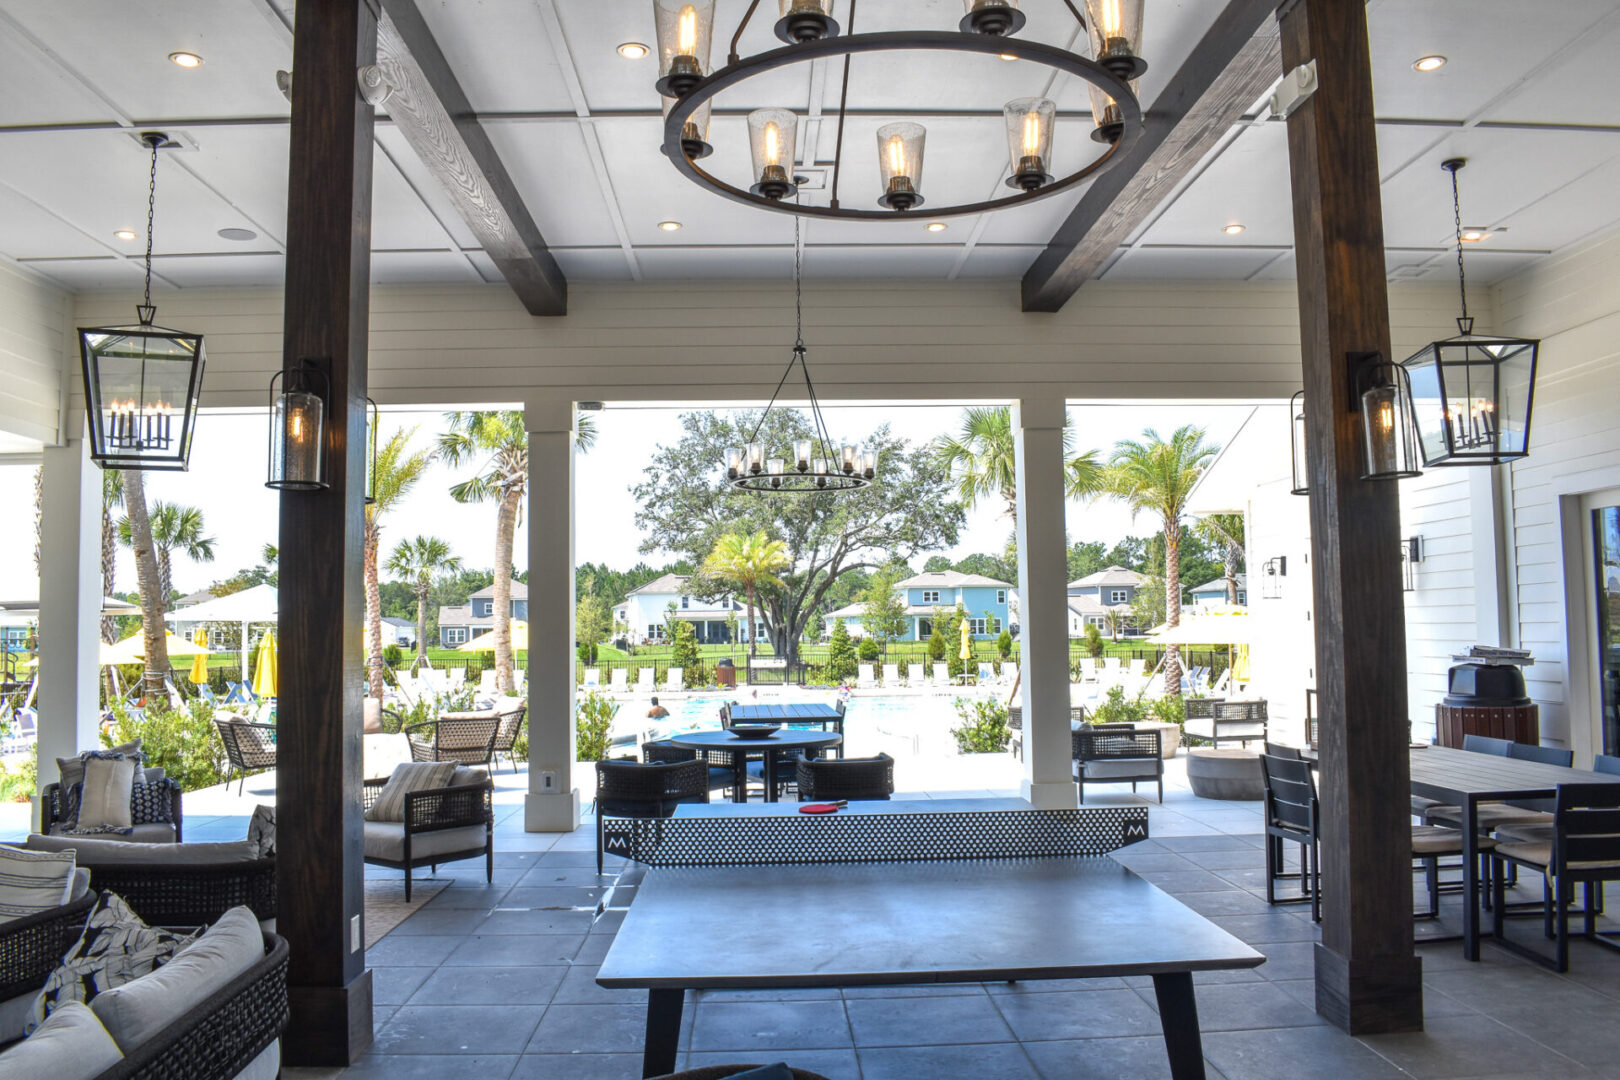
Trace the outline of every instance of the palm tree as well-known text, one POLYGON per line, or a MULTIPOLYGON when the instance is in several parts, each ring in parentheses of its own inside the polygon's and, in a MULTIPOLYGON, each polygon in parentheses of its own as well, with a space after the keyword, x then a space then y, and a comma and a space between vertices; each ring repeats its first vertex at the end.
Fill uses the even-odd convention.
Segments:
POLYGON ((1238 588, 1237 577, 1244 553, 1245 533, 1244 518, 1242 514, 1211 514, 1200 518, 1197 527, 1206 537, 1221 544, 1223 549, 1223 569, 1226 585, 1226 602, 1230 605, 1238 605, 1238 588))
MULTIPOLYGON (((102 469, 103 497, 101 519, 101 564, 103 580, 103 595, 112 596, 115 590, 116 562, 116 552, 119 540, 118 524, 113 517, 113 511, 124 506, 124 471, 115 469, 102 469)), ((107 643, 117 642, 117 620, 114 616, 103 615, 101 619, 102 640, 107 643)))
POLYGON ((143 691, 151 700, 163 700, 169 664, 163 616, 167 605, 167 592, 161 589, 156 546, 144 492, 144 478, 141 470, 129 470, 124 473, 123 490, 126 515, 119 523, 120 539, 132 549, 136 565, 138 593, 142 614, 145 665, 143 679, 143 691))
POLYGON ((366 505, 363 539, 363 566, 366 602, 365 621, 367 639, 369 692, 371 696, 380 700, 384 695, 381 623, 381 606, 378 564, 381 532, 380 517, 401 501, 420 480, 433 460, 434 454, 430 448, 408 453, 408 444, 418 429, 398 430, 378 448, 373 475, 374 500, 366 505))
MULTIPOLYGON (((214 560, 214 538, 203 536, 204 520, 202 510, 159 501, 153 504, 148 516, 151 539, 156 557, 160 604, 159 612, 166 610, 172 590, 172 554, 178 550, 193 562, 209 562, 214 560)), ((127 515, 119 524, 120 539, 127 546, 132 546, 132 528, 131 515, 127 515)))
POLYGON ((270 543, 264 543, 261 553, 261 561, 268 567, 274 567, 278 565, 279 561, 279 549, 277 545, 270 543))
POLYGON ((427 662, 426 613, 430 592, 437 579, 443 575, 461 570, 461 558, 452 555, 448 543, 436 537, 418 536, 400 544, 389 558, 386 568, 390 574, 406 581, 416 596, 417 604, 417 662, 427 662))
POLYGON ((1105 612, 1103 617, 1104 627, 1109 633, 1112 641, 1117 643, 1124 626, 1125 620, 1123 612, 1116 608, 1110 607, 1105 612))
POLYGON ((783 584, 776 573, 789 567, 792 563, 783 541, 770 539, 762 528, 751 535, 732 533, 721 536, 699 570, 702 576, 744 590, 746 596, 747 622, 750 632, 749 652, 750 662, 757 652, 757 641, 755 613, 757 590, 761 587, 779 587, 783 584))
MULTIPOLYGON (((966 408, 959 433, 936 440, 935 451, 939 463, 956 474, 959 499, 968 507, 988 497, 999 497, 1004 501, 1008 517, 1016 517, 1016 441, 1010 405, 966 408)), ((1104 468, 1095 449, 1074 455, 1072 419, 1066 414, 1063 441, 1065 460, 1065 496, 1072 499, 1089 499, 1104 491, 1104 468)))
MULTIPOLYGON (((1219 448, 1205 444, 1203 430, 1188 424, 1180 428, 1166 441, 1152 428, 1144 430, 1142 441, 1124 440, 1116 444, 1106 471, 1108 492, 1126 502, 1134 513, 1153 512, 1161 518, 1165 540, 1166 622, 1170 628, 1180 624, 1180 580, 1179 549, 1182 533, 1182 519, 1190 492, 1219 448)), ((1180 694, 1181 668, 1179 646, 1167 646, 1164 679, 1165 695, 1180 694)))

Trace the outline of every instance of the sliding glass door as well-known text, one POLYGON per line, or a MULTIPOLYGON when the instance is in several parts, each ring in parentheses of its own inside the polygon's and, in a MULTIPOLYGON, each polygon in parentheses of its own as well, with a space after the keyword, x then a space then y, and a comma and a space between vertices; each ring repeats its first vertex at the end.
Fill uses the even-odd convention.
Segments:
POLYGON ((1594 507, 1590 511, 1592 526, 1592 582, 1595 587, 1595 664, 1603 753, 1620 755, 1620 505, 1594 507))

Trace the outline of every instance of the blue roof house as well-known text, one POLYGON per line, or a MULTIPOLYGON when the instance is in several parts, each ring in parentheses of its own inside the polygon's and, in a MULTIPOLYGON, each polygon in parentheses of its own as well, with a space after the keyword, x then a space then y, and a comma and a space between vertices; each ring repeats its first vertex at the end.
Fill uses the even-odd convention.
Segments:
MULTIPOLYGON (((950 571, 921 573, 896 583, 895 589, 903 594, 908 622, 907 632, 898 640, 921 641, 931 637, 936 610, 946 612, 959 605, 965 610, 974 638, 995 638, 1009 623, 1009 599, 1015 595, 1013 584, 983 576, 950 571)), ((865 607, 864 603, 857 602, 824 615, 825 631, 830 634, 835 623, 842 621, 852 636, 864 636, 865 630, 861 620, 865 607)))

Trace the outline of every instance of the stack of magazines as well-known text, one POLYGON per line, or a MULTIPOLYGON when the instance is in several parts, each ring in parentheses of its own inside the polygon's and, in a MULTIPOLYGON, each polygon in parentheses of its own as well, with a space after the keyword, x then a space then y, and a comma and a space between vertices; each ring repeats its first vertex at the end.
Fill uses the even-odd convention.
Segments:
POLYGON ((1452 657, 1455 661, 1496 666, 1529 666, 1534 664, 1530 650, 1474 645, 1464 654, 1456 654, 1452 657))

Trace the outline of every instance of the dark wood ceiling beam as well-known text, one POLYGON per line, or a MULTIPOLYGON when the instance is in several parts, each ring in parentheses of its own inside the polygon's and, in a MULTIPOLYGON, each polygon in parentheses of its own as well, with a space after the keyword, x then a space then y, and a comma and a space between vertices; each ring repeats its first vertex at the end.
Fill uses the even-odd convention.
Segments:
POLYGON ((563 274, 413 0, 385 0, 378 30, 378 63, 394 89, 382 107, 450 198, 458 212, 530 314, 552 316, 567 314, 567 282, 563 274))
POLYGON ((1057 312, 1176 188, 1282 74, 1275 14, 1279 0, 1231 0, 1147 113, 1142 134, 1124 158, 1096 179, 1022 280, 1023 311, 1057 312))

